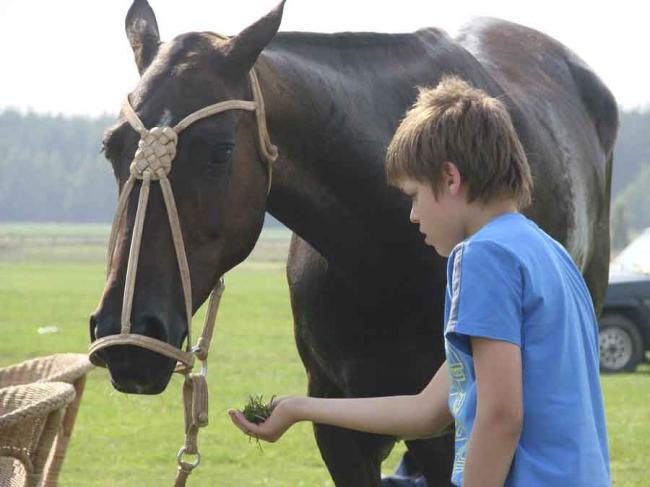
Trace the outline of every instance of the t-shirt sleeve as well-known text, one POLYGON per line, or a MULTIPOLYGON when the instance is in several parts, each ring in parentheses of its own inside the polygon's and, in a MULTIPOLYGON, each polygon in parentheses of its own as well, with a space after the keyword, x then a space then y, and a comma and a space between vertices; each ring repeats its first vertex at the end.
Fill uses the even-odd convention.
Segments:
POLYGON ((509 342, 521 347, 522 327, 522 275, 520 262, 512 252, 493 242, 485 241, 468 241, 457 247, 449 258, 453 259, 450 286, 451 299, 450 310, 445 333, 447 339, 456 347, 470 354, 469 337, 481 337, 509 342))

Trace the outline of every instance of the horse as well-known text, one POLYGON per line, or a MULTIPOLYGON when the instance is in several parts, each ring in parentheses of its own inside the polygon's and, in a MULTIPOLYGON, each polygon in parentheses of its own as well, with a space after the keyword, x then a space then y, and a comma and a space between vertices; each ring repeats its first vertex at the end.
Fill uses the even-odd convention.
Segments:
MULTIPOLYGON (((279 152, 271 169, 259 152, 257 119, 251 112, 231 110, 199 121, 181 133, 169 181, 173 188, 190 272, 192 313, 200 307, 222 275, 246 258, 258 240, 266 211, 293 231, 286 267, 297 348, 308 377, 308 395, 320 397, 361 397, 420 393, 444 359, 443 320, 446 260, 426 245, 409 218, 410 201, 386 182, 383 166, 385 150, 406 109, 414 102, 419 86, 435 86, 444 74, 454 74, 504 102, 528 156, 535 185, 532 204, 524 213, 566 248, 585 277, 597 313, 601 307, 608 279, 610 191, 613 147, 618 127, 616 99, 586 63, 561 43, 532 28, 493 18, 476 18, 461 28, 455 39, 438 27, 397 34, 279 32, 285 2, 234 36, 225 38, 212 32, 189 32, 162 43, 154 11, 145 0, 135 0, 126 17, 126 30, 141 78, 128 99, 145 126, 168 126, 204 106, 227 100, 252 100, 251 69, 257 74, 265 103, 269 137, 279 152)), ((180 275, 160 187, 152 183, 130 318, 132 330, 180 348, 188 333, 180 275)), ((331 476, 337 486, 379 486, 380 466, 398 439, 314 424, 316 442, 331 476)), ((114 387, 126 393, 156 394, 166 389, 176 360, 129 344, 112 346, 97 352, 108 367, 114 387)), ((100 304, 90 319, 91 341, 120 333, 119 318, 138 195, 136 183, 118 232, 114 254, 100 304)), ((405 442, 430 485, 449 485, 453 453, 453 434, 405 442)), ((119 190, 123 190, 140 136, 122 114, 104 137, 104 151, 113 168, 119 190)))

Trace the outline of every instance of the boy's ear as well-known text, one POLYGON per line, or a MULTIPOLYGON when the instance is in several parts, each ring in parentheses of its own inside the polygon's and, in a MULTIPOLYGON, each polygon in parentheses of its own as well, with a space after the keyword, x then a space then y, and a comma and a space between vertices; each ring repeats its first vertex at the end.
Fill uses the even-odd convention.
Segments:
POLYGON ((460 172, 457 166, 453 162, 449 161, 444 161, 442 169, 443 182, 444 188, 448 190, 452 196, 456 196, 460 193, 462 182, 462 177, 460 172))

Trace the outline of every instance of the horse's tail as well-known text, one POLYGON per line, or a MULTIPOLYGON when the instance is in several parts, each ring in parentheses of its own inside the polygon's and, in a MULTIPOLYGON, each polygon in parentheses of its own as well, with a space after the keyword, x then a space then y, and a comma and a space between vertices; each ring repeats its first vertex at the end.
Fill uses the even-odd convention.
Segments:
POLYGON ((611 92, 599 77, 589 67, 585 62, 572 52, 566 49, 565 58, 573 79, 580 94, 583 104, 593 121, 603 150, 606 155, 610 171, 612 159, 611 155, 618 131, 619 125, 619 112, 616 100, 611 92))
POLYGON ((602 200, 598 202, 593 202, 596 212, 593 230, 593 249, 589 260, 583 273, 591 294, 596 314, 600 315, 607 287, 610 255, 609 222, 611 191, 611 184, 613 161, 613 150, 619 127, 619 112, 617 103, 613 95, 598 76, 577 55, 566 49, 566 61, 583 104, 592 121, 605 157, 604 178, 602 190, 602 200))

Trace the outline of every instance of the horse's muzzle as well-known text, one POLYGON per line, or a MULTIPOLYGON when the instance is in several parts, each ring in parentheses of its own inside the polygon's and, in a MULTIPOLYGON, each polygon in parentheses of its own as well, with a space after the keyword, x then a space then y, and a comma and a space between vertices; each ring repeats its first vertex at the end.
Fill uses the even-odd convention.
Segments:
MULTIPOLYGON (((113 386, 119 392, 138 394, 157 394, 165 390, 176 367, 177 362, 173 358, 136 345, 116 343, 96 351, 94 359, 108 368, 113 386)), ((163 325, 159 320, 153 317, 148 317, 140 321, 134 328, 142 328, 141 334, 160 341, 167 341, 167 334, 163 325)), ((110 336, 119 331, 100 321, 96 313, 90 317, 90 332, 92 342, 103 337, 110 336)), ((172 346, 180 348, 180 344, 172 346)))
POLYGON ((114 345, 99 352, 104 360, 109 371, 113 387, 120 392, 134 394, 159 394, 165 390, 175 369, 176 361, 155 352, 132 345, 114 345))

